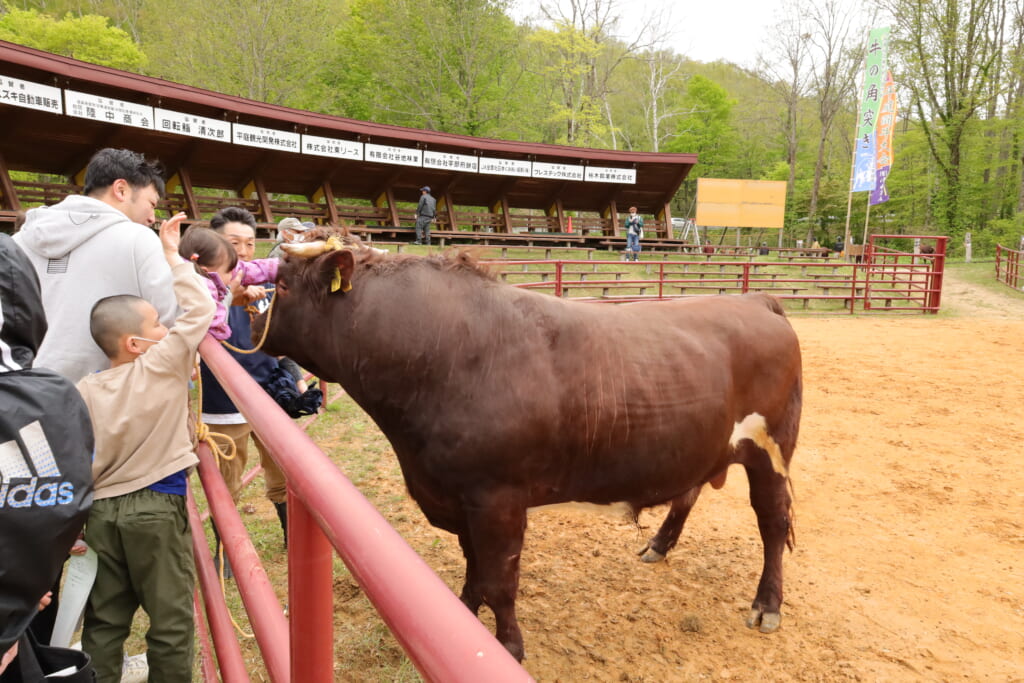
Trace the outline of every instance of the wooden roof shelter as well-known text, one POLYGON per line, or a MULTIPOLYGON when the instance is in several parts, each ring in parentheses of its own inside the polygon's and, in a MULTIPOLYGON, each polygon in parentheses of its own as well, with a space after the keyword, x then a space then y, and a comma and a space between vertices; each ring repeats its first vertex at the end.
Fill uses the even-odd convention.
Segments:
POLYGON ((167 210, 183 209, 199 221, 217 208, 207 189, 226 191, 251 209, 265 225, 290 214, 324 223, 377 221, 381 225, 397 226, 412 217, 399 203, 417 201, 420 187, 428 184, 438 199, 440 221, 453 231, 472 223, 502 232, 525 229, 565 231, 566 211, 591 212, 601 216, 590 226, 605 235, 615 235, 619 210, 632 205, 651 215, 669 238, 670 200, 697 160, 696 155, 601 150, 480 138, 364 122, 267 104, 100 66, 0 41, 0 219, 26 206, 59 200, 60 188, 14 181, 8 171, 26 171, 64 176, 70 185, 78 185, 91 154, 102 147, 125 147, 162 160, 169 173, 167 210), (542 214, 543 222, 514 221, 518 209, 522 214, 542 214), (459 207, 486 207, 489 215, 464 213, 459 207), (345 199, 359 201, 348 210, 345 199))

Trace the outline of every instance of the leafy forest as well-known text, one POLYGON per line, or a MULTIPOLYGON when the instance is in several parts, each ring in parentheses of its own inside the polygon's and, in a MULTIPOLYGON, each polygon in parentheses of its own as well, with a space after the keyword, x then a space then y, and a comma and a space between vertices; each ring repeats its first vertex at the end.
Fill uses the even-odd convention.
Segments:
MULTIPOLYGON (((697 153, 701 160, 672 203, 675 215, 692 217, 698 177, 787 180, 787 237, 830 243, 843 234, 848 208, 851 163, 868 29, 890 25, 889 65, 897 86, 899 117, 894 139, 895 161, 888 183, 890 201, 870 208, 870 230, 877 232, 950 235, 954 254, 970 232, 975 254, 990 254, 996 243, 1017 247, 1024 227, 1024 0, 882 0, 872 15, 850 0, 783 0, 764 36, 755 65, 695 62, 679 48, 686 31, 727 31, 728 27, 689 26, 681 4, 672 16, 629 17, 629 35, 623 0, 541 0, 532 16, 523 19, 509 0, 0 0, 0 38, 75 58, 266 102, 352 118, 476 136, 611 149, 697 153)), ((853 193, 849 220, 857 236, 865 224, 868 193, 853 193)))

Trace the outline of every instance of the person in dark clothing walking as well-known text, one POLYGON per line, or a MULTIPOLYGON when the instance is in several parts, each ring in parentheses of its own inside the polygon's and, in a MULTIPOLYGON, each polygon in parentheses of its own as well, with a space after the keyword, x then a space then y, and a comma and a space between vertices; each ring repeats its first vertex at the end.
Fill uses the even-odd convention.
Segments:
POLYGON ((414 244, 423 244, 430 245, 430 227, 436 216, 436 200, 430 193, 431 188, 427 186, 420 188, 421 193, 416 212, 416 221, 415 225, 416 237, 414 244))

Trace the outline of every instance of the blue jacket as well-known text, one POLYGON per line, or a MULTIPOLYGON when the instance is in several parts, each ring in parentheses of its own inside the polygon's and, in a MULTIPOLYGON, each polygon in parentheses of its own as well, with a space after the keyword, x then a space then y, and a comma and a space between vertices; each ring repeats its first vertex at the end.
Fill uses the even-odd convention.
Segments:
MULTIPOLYGON (((239 412, 206 365, 202 362, 201 371, 203 404, 201 412, 209 414, 227 414, 239 412)), ((263 383, 267 381, 272 371, 279 366, 277 359, 260 351, 249 354, 242 354, 226 349, 257 383, 263 383)), ((251 339, 251 324, 248 312, 242 306, 230 306, 228 314, 228 323, 232 333, 226 341, 230 344, 239 348, 248 349, 254 348, 251 339)), ((262 309, 268 300, 258 302, 262 309)))

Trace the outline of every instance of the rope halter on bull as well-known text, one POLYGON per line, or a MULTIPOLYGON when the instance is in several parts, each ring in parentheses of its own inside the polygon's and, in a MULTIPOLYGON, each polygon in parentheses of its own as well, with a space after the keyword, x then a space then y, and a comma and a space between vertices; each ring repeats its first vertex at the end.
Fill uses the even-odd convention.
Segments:
MULTIPOLYGON (((325 241, 319 241, 307 243, 291 244, 285 243, 280 246, 286 253, 303 258, 313 258, 329 251, 352 250, 352 245, 346 245, 338 238, 332 235, 325 241)), ((251 354, 261 349, 266 340, 270 326, 277 294, 276 288, 271 296, 266 313, 266 321, 259 341, 252 349, 241 349, 221 339, 221 344, 232 351, 242 354, 251 354)), ((346 293, 352 289, 351 283, 342 280, 340 271, 336 268, 330 287, 331 292, 341 291, 346 293)), ((246 306, 246 310, 250 315, 250 319, 254 319, 259 312, 252 304, 246 306)))

